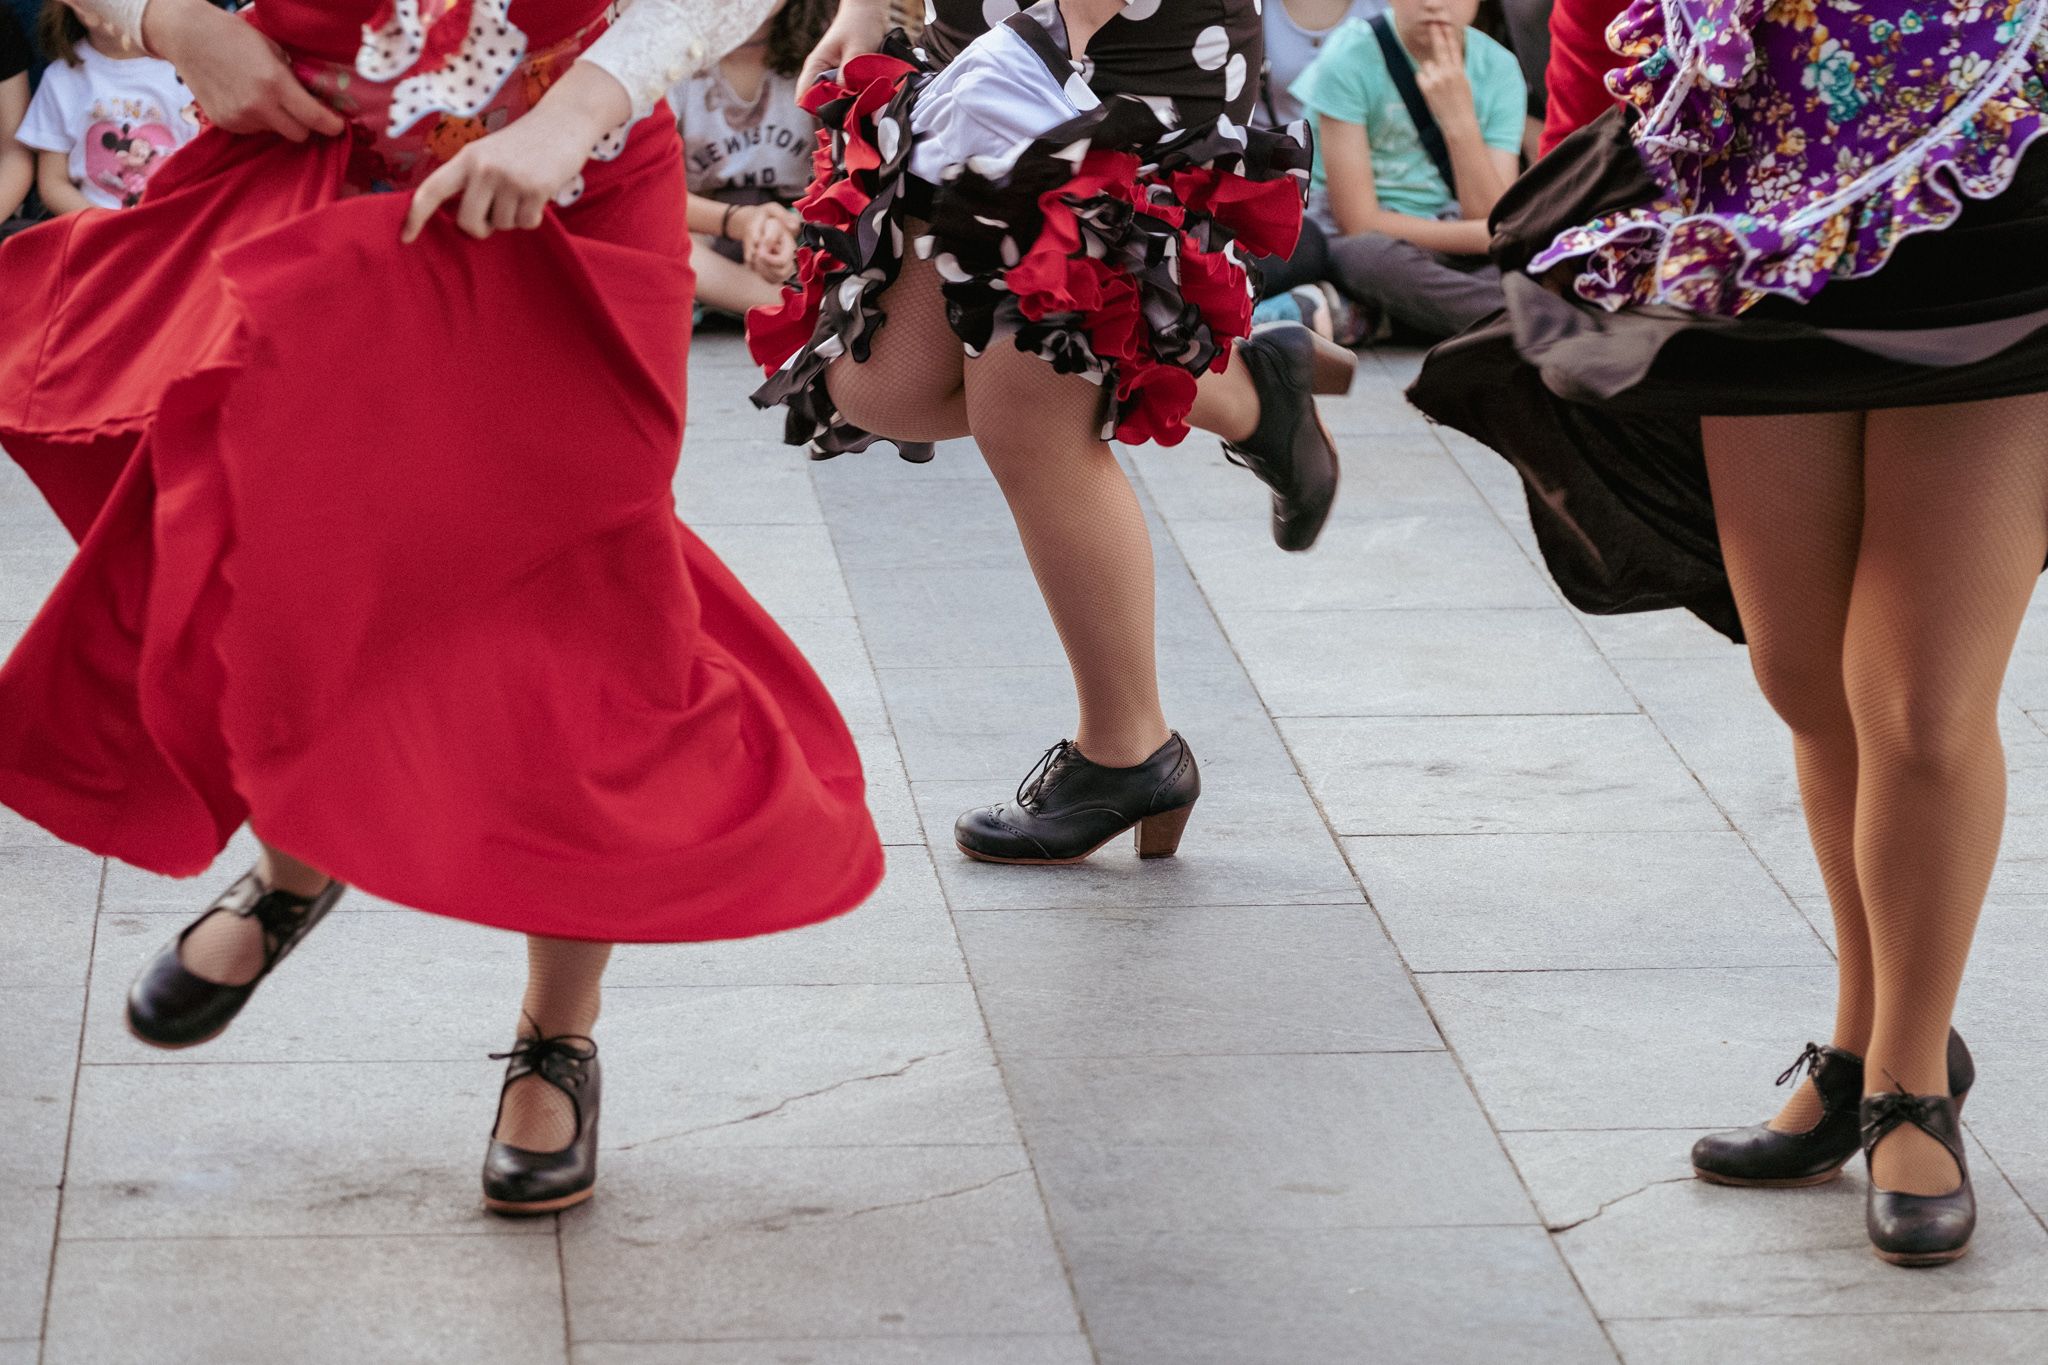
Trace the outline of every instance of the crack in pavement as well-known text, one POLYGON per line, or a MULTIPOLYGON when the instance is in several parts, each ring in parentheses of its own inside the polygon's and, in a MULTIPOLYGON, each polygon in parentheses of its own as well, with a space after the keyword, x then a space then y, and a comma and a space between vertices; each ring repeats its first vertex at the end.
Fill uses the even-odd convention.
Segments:
POLYGON ((771 1116, 801 1101, 812 1099, 855 1084, 902 1077, 919 1064, 949 1055, 954 1049, 947 1049, 939 1052, 914 1057, 897 1069, 845 1079, 817 1089, 788 1097, 768 1107, 740 1117, 707 1124, 622 1145, 611 1150, 622 1152, 751 1122, 771 1116))
MULTIPOLYGON (((963 1187, 907 1200, 889 1202, 857 1208, 821 1221, 848 1221, 869 1214, 888 1210, 921 1206, 974 1193, 1015 1177, 1031 1174, 1031 1167, 1027 1166, 1004 1172, 994 1177, 963 1187)), ((781 1231, 790 1225, 781 1216, 757 1221, 753 1226, 761 1231, 781 1231)), ((799 1214, 814 1212, 799 1208, 790 1212, 799 1214)))
POLYGON ((1692 1182, 1698 1177, 1688 1174, 1651 1181, 1638 1188, 1603 1202, 1590 1214, 1566 1224, 1547 1226, 1546 1231, 1555 1234, 1575 1229, 1599 1217, 1616 1205, 1661 1185, 1692 1182))

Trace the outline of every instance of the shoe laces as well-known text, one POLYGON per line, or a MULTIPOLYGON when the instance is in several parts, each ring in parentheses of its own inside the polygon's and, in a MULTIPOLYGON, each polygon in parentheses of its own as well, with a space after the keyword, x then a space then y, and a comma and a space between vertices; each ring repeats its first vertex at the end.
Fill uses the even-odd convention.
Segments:
POLYGON ((507 1052, 487 1054, 491 1060, 508 1060, 506 1085, 529 1074, 536 1074, 564 1091, 573 1091, 580 1087, 587 1073, 587 1066, 598 1055, 594 1040, 584 1035, 565 1034, 550 1037, 521 1036, 507 1052))
POLYGON ((1777 1077, 1775 1084, 1781 1087, 1792 1082, 1803 1070, 1808 1077, 1816 1077, 1819 1070, 1825 1061, 1825 1057, 1819 1045, 1809 1042, 1796 1060, 1777 1077))
POLYGON ((1864 1099, 1865 1113, 1861 1135, 1865 1148, 1871 1148, 1895 1128, 1910 1123, 1947 1144, 1931 1126, 1941 1107, 1943 1096, 1924 1096, 1911 1094, 1902 1087, 1896 1090, 1880 1092, 1864 1099))
POLYGON ((235 907, 232 912, 240 917, 257 921, 264 936, 266 955, 273 958, 300 925, 314 900, 291 893, 265 888, 243 906, 235 907))
POLYGON ((1047 749, 1020 783, 1016 791, 1016 799, 1021 806, 1031 808, 1032 804, 1053 782, 1070 754, 1078 756, 1078 751, 1071 740, 1063 739, 1047 749))

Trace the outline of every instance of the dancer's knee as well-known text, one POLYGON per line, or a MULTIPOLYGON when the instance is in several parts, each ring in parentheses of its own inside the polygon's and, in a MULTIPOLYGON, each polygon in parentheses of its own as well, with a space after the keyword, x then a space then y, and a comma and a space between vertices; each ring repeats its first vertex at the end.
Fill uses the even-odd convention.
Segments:
POLYGON ((1853 717, 1846 692, 1843 651, 1838 644, 1774 642, 1753 641, 1751 651, 1752 668, 1762 694, 1775 713, 1797 737, 1817 740, 1848 739, 1853 735, 1853 717))
POLYGON ((1930 676, 1885 651, 1873 657, 1850 654, 1848 696, 1860 756, 1868 766, 1918 784, 1940 787, 1966 783, 1984 774, 1988 760, 1996 760, 2001 751, 1997 719, 1998 693, 1996 686, 1975 687, 1930 676))

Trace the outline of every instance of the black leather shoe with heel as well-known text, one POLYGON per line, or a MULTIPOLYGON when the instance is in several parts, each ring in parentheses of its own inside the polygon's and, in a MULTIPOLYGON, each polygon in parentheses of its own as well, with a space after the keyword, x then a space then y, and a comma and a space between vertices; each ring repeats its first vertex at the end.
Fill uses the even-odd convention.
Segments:
POLYGON ((1022 864, 1065 864, 1081 862, 1115 837, 1135 827, 1140 858, 1173 856, 1200 790, 1199 770, 1187 742, 1175 731, 1164 745, 1138 766, 1110 768, 1089 761, 1072 742, 1064 740, 1047 751, 1018 789, 1014 800, 969 811, 956 821, 956 841, 963 854, 980 861, 1022 864))
POLYGON ((1273 491, 1272 535, 1282 549, 1304 552, 1317 540, 1333 506, 1339 479, 1339 461, 1335 446, 1315 407, 1314 393, 1347 391, 1357 357, 1298 323, 1261 324, 1237 347, 1237 359, 1244 363, 1260 398, 1260 417, 1254 433, 1242 442, 1224 442, 1226 457, 1249 470, 1273 491))
POLYGON ((131 984, 126 1007, 127 1028, 139 1040, 157 1048, 178 1049, 205 1043, 224 1031, 277 964, 325 917, 347 888, 334 881, 313 898, 266 888, 252 868, 156 954, 131 984), (263 956, 260 971, 247 983, 228 985, 205 980, 183 966, 181 947, 202 922, 216 914, 228 914, 255 921, 261 928, 263 956))
POLYGON ((1866 1227, 1876 1256, 1904 1268, 1940 1265, 1965 1255, 1976 1223, 1976 1204, 1960 1134, 1958 1105, 1950 1095, 1915 1096, 1902 1091, 1881 1092, 1863 1099, 1860 1109, 1862 1146, 1868 1162, 1880 1142, 1899 1127, 1911 1124, 1941 1143, 1953 1159, 1960 1179, 1954 1191, 1936 1195, 1918 1195, 1880 1189, 1873 1174, 1866 1184, 1866 1227))
POLYGON ((514 1217, 551 1213, 585 1202, 595 1191, 601 1076, 595 1041, 580 1035, 545 1037, 521 1037, 510 1052, 490 1055, 508 1062, 493 1133, 483 1168, 483 1203, 491 1212, 514 1217), (577 1121, 575 1135, 566 1147, 553 1152, 536 1152, 499 1141, 495 1135, 503 1115, 504 1097, 514 1083, 530 1075, 538 1076, 564 1093, 573 1106, 577 1121))
MULTIPOLYGON (((1822 1115, 1812 1128, 1800 1133, 1784 1133, 1762 1124, 1700 1137, 1692 1149, 1692 1164, 1697 1177, 1715 1183, 1742 1187, 1787 1188, 1820 1184, 1834 1179, 1862 1145, 1859 1112, 1864 1086, 1864 1063, 1861 1057, 1832 1047, 1809 1043, 1798 1059, 1777 1079, 1780 1086, 1795 1081, 1803 1070, 1812 1082, 1822 1104, 1822 1115)), ((1975 1080, 1974 1062, 1960 1035, 1951 1030, 1948 1045, 1949 1080, 1958 1110, 1975 1080)))

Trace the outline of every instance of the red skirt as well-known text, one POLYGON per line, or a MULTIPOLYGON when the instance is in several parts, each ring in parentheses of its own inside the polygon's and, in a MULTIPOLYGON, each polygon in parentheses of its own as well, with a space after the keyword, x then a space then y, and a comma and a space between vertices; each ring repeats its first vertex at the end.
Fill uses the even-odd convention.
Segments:
POLYGON ((203 872, 239 826, 373 894, 425 910, 530 933, 609 941, 683 941, 748 936, 804 925, 852 908, 876 886, 883 868, 855 748, 827 692, 789 640, 676 514, 670 487, 681 445, 691 297, 681 162, 673 124, 657 116, 636 128, 621 158, 589 166, 583 197, 539 228, 471 241, 443 214, 412 247, 397 240, 409 196, 353 193, 364 137, 291 143, 208 132, 164 168, 140 208, 73 215, 0 246, 0 442, 42 489, 81 550, 0 674, 0 801, 76 845, 167 875, 203 872))

